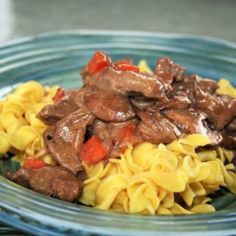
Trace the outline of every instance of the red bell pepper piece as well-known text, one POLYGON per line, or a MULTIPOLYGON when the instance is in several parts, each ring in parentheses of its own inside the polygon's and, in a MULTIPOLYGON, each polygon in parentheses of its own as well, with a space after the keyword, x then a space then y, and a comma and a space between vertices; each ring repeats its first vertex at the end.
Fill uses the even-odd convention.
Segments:
POLYGON ((92 58, 91 59, 88 64, 88 71, 90 74, 94 74, 109 66, 111 63, 111 58, 101 51, 96 51, 92 58))
POLYGON ((139 73, 140 71, 138 66, 130 64, 118 64, 117 67, 119 70, 126 71, 131 71, 139 73))
POLYGON ((24 163, 23 167, 27 169, 38 169, 43 167, 46 166, 46 163, 39 159, 36 159, 32 157, 27 157, 24 162, 24 163))
POLYGON ((81 149, 81 158, 86 161, 92 164, 94 164, 105 158, 106 154, 107 156, 107 151, 102 142, 99 138, 94 135, 88 141, 84 143, 81 149))
POLYGON ((58 88, 56 93, 53 97, 52 99, 55 103, 59 101, 59 100, 65 96, 65 91, 63 89, 59 88, 58 88))

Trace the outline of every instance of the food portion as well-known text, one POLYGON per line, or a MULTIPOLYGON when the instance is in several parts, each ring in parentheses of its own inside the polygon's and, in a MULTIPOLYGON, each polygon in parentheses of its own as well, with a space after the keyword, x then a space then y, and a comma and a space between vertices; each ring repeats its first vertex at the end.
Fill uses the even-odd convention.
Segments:
POLYGON ((81 88, 66 91, 62 88, 55 87, 51 88, 45 87, 34 81, 27 82, 5 97, 0 103, 0 152, 2 157, 6 159, 10 158, 21 163, 21 168, 15 172, 7 171, 6 176, 12 181, 41 193, 67 201, 78 203, 104 210, 141 214, 187 214, 211 212, 216 210, 210 201, 221 188, 236 194, 235 154, 236 148, 236 91, 227 80, 216 81, 195 75, 187 75, 184 67, 176 64, 169 58, 160 58, 152 71, 143 60, 137 66, 129 59, 114 61, 103 52, 97 51, 85 67, 80 71, 84 84, 81 88))

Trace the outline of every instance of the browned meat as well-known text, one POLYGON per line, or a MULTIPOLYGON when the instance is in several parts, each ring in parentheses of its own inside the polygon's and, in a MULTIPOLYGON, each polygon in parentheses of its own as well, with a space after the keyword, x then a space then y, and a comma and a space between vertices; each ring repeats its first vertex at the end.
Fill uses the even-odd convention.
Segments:
POLYGON ((174 109, 185 109, 190 107, 191 103, 190 99, 189 99, 185 93, 181 92, 178 92, 175 94, 170 98, 169 97, 169 101, 165 102, 157 102, 156 104, 156 108, 157 106, 159 110, 174 109))
POLYGON ((48 125, 52 125, 74 111, 84 106, 84 98, 85 94, 89 94, 92 90, 89 88, 84 87, 79 90, 72 90, 67 92, 65 96, 57 102, 53 104, 46 105, 37 115, 38 118, 48 125))
POLYGON ((130 119, 135 116, 135 114, 131 105, 127 97, 126 96, 107 92, 99 90, 95 90, 94 92, 85 97, 85 103, 88 108, 96 117, 101 119, 105 121, 116 122, 121 122, 130 119))
POLYGON ((195 91, 195 104, 196 108, 206 113, 209 121, 212 122, 214 129, 218 130, 222 130, 236 115, 236 99, 225 95, 218 96, 214 96, 208 93, 203 92, 201 89, 197 88, 195 91))
MULTIPOLYGON (((100 141, 101 139, 103 143, 106 148, 106 149, 109 154, 108 156, 112 156, 110 155, 113 145, 115 145, 111 138, 111 134, 110 123, 107 123, 103 121, 96 119, 93 126, 93 134, 100 138, 100 141)), ((114 133, 113 135, 115 135, 114 133)))
POLYGON ((94 118, 92 114, 85 108, 81 108, 76 111, 63 118, 62 120, 58 121, 55 125, 50 127, 45 131, 44 136, 44 140, 48 151, 55 160, 62 166, 70 171, 76 175, 78 171, 83 169, 80 158, 79 153, 82 143, 83 143, 87 125, 91 124, 94 118))
POLYGON ((221 147, 222 146, 226 148, 235 150, 236 148, 236 134, 234 135, 227 134, 223 133, 222 135, 223 139, 221 143, 221 147))
POLYGON ((38 192, 55 197, 63 200, 72 202, 77 200, 81 192, 82 188, 82 182, 77 178, 70 172, 60 167, 56 166, 46 166, 39 169, 27 169, 23 168, 19 169, 16 173, 7 172, 7 177, 13 181, 23 186, 28 187, 38 192))
POLYGON ((94 129, 93 131, 95 135, 99 137, 102 141, 108 152, 108 156, 111 157, 116 157, 118 156, 124 151, 128 144, 133 145, 135 145, 141 142, 142 140, 136 129, 137 123, 137 119, 133 119, 125 122, 113 123, 106 123, 100 120, 96 120, 94 123, 94 129), (131 133, 132 131, 132 135, 129 133, 128 137, 124 137, 127 129, 128 128, 131 133), (129 129, 131 128, 132 130, 129 129))
POLYGON ((173 91, 172 95, 173 94, 178 94, 180 93, 188 97, 188 98, 193 105, 195 101, 194 92, 194 91, 198 85, 196 80, 195 77, 187 77, 187 75, 183 81, 175 82, 172 83, 173 91))
POLYGON ((144 73, 138 73, 131 71, 123 71, 115 70, 114 68, 108 67, 101 72, 97 75, 93 76, 87 76, 84 80, 85 85, 93 87, 106 91, 115 92, 121 94, 126 94, 129 92, 138 92, 142 94, 147 97, 154 98, 161 100, 166 100, 165 91, 169 88, 168 84, 164 83, 158 76, 144 73))
POLYGON ((166 82, 170 84, 171 84, 174 79, 177 81, 180 81, 184 79, 185 73, 185 68, 181 66, 175 64, 170 58, 164 57, 165 58, 160 58, 157 62, 154 72, 157 76, 161 77, 166 82))
POLYGON ((218 88, 218 85, 216 81, 205 78, 204 79, 199 77, 200 76, 195 75, 196 77, 197 79, 198 77, 198 84, 201 89, 205 92, 207 92, 211 94, 214 94, 218 88))
POLYGON ((204 113, 194 110, 167 110, 163 112, 179 129, 180 130, 185 134, 193 134, 197 133, 208 136, 211 140, 213 145, 216 145, 220 143, 222 139, 221 135, 217 132, 214 132, 210 130, 209 129, 204 121, 206 119, 206 115, 204 113))
POLYGON ((177 93, 171 98, 169 102, 164 105, 164 109, 169 109, 173 108, 178 109, 185 109, 190 107, 191 103, 190 99, 186 96, 186 94, 180 92, 178 93, 177 93))
POLYGON ((195 75, 187 76, 186 76, 184 80, 179 82, 174 82, 172 85, 174 89, 173 93, 175 94, 178 93, 186 94, 187 96, 191 101, 194 105, 195 99, 195 94, 194 94, 196 89, 201 89, 201 91, 206 92, 211 94, 215 94, 214 93, 218 87, 218 86, 217 82, 212 80, 206 79, 204 79, 199 76, 194 74, 195 75))
POLYGON ((71 97, 74 102, 77 106, 79 108, 83 107, 85 103, 85 96, 88 95, 94 91, 89 87, 82 87, 82 88, 74 90, 72 90, 68 91, 68 93, 71 97))
POLYGON ((195 111, 187 110, 180 110, 172 109, 174 110, 169 110, 163 111, 163 114, 177 126, 183 133, 188 134, 200 133, 204 135, 208 134, 207 133, 207 129, 204 124, 203 122, 206 118, 206 117, 203 113, 195 111))
POLYGON ((157 144, 162 143, 166 144, 178 138, 181 134, 181 133, 176 126, 172 123, 159 112, 151 113, 139 112, 138 115, 141 119, 141 121, 138 126, 138 131, 140 132, 142 139, 157 144))
POLYGON ((37 115, 38 118, 48 125, 52 125, 69 114, 73 112, 78 109, 78 107, 70 95, 66 95, 66 96, 57 102, 58 103, 46 105, 37 115))
POLYGON ((226 128, 227 132, 234 133, 236 133, 236 118, 234 118, 228 125, 226 128))
POLYGON ((135 109, 139 111, 140 109, 141 111, 144 110, 150 106, 152 106, 157 102, 153 99, 147 98, 143 96, 133 96, 135 97, 131 97, 130 100, 135 109))
POLYGON ((183 81, 179 82, 173 83, 174 91, 175 93, 180 91, 186 94, 191 101, 194 108, 203 112, 207 115, 207 119, 213 124, 213 128, 217 130, 222 130, 236 115, 236 99, 228 96, 217 96, 213 94, 216 90, 217 86, 216 82, 211 81, 206 79, 206 80, 200 78, 199 76, 194 75, 192 76, 186 77, 183 81))

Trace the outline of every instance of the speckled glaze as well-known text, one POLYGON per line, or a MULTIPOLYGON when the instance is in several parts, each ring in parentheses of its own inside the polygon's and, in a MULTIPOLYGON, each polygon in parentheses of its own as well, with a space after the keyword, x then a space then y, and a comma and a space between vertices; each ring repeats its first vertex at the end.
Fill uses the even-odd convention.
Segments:
MULTIPOLYGON (((155 63, 157 57, 168 56, 178 63, 184 65, 189 73, 197 73, 203 76, 215 79, 226 78, 236 85, 236 45, 228 42, 202 37, 197 37, 182 35, 145 33, 139 32, 89 31, 70 31, 41 35, 8 43, 0 47, 0 97, 6 94, 19 83, 29 80, 37 80, 44 84, 50 85, 57 84, 66 88, 80 87, 82 83, 79 73, 81 67, 85 65, 95 50, 103 50, 116 59, 129 56, 137 62, 141 59, 146 59, 152 68, 155 63)), ((100 211, 84 206, 68 203, 39 194, 19 186, 0 175, 0 222, 4 223, 24 231, 39 235, 136 235, 190 235, 236 235, 236 197, 229 193, 213 202, 218 211, 216 213, 185 216, 148 216, 130 215, 100 211)), ((0 161, 0 171, 3 175, 5 170, 17 168, 14 163, 0 161)))

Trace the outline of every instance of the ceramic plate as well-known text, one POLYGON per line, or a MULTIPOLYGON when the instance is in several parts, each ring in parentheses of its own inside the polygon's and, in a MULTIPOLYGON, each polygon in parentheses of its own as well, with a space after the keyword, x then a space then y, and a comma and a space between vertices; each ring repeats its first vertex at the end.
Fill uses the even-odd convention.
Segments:
MULTIPOLYGON (((95 50, 100 49, 111 55, 114 60, 124 57, 129 56, 136 62, 143 58, 147 60, 150 66, 154 66, 158 57, 167 56, 186 67, 188 73, 197 73, 203 76, 215 79, 226 78, 236 85, 236 46, 231 43, 208 38, 169 34, 160 34, 136 32, 131 33, 125 32, 81 31, 61 32, 53 34, 46 34, 9 43, 0 47, 0 96, 3 96, 19 83, 29 80, 37 80, 44 84, 51 85, 59 85, 66 88, 80 87, 82 83, 79 72, 81 67, 85 65, 95 50)), ((24 231, 39 235, 88 235, 92 234, 109 235, 164 235, 192 235, 196 234, 207 235, 228 235, 236 234, 236 197, 229 193, 222 197, 217 198, 213 203, 218 210, 216 213, 184 216, 146 216, 130 215, 100 211, 84 206, 69 203, 48 197, 16 185, 0 175, 0 222, 24 231)), ((0 170, 2 175, 6 169, 16 169, 17 165, 10 161, 1 161, 0 170)))

